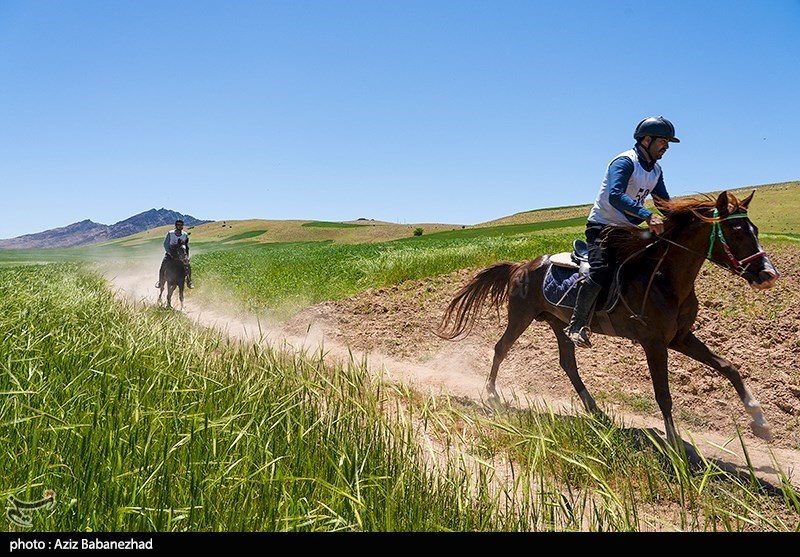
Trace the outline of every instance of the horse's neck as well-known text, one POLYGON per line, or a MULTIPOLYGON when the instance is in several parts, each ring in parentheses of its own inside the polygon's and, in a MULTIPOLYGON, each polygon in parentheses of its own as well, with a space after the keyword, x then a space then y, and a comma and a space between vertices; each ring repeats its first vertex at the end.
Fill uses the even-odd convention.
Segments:
POLYGON ((665 242, 666 251, 662 265, 670 270, 668 277, 669 285, 678 296, 684 295, 692 290, 695 282, 705 260, 705 252, 708 248, 708 236, 704 237, 702 226, 696 225, 683 228, 670 238, 672 243, 665 242))

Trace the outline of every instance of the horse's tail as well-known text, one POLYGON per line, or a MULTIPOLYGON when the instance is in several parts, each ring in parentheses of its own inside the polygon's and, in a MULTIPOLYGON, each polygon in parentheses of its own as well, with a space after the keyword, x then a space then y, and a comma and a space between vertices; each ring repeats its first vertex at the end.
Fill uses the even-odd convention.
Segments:
POLYGON ((472 280, 459 290, 447 308, 435 333, 439 337, 450 340, 469 334, 487 299, 493 307, 499 309, 501 305, 507 302, 510 291, 511 280, 516 270, 525 264, 505 261, 501 261, 477 273, 472 280))

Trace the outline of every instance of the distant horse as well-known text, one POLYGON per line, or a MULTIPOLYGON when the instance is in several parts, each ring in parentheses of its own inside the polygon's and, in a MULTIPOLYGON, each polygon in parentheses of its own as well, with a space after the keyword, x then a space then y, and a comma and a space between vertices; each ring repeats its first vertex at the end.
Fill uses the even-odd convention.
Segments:
MULTIPOLYGON (((770 428, 759 403, 744 384, 737 368, 730 362, 712 352, 691 330, 699 311, 694 283, 706 259, 745 279, 753 289, 769 289, 776 283, 780 274, 758 242, 758 228, 748 219, 747 210, 754 193, 739 202, 733 194, 724 191, 717 197, 668 202, 657 200, 657 207, 665 214, 663 235, 654 236, 640 227, 611 227, 602 239, 616 266, 615 282, 600 294, 589 328, 596 333, 630 339, 639 343, 645 352, 657 402, 662 413, 667 439, 674 446, 680 446, 672 415, 672 400, 668 383, 668 349, 675 350, 716 370, 730 381, 752 419, 750 426, 756 436, 770 440, 770 428)), ((570 320, 574 303, 565 303, 567 288, 578 283, 579 271, 554 265, 555 256, 543 255, 533 260, 522 263, 502 261, 482 270, 456 294, 444 313, 436 335, 451 340, 469 333, 486 300, 497 309, 508 303, 508 326, 494 348, 494 357, 486 388, 491 400, 498 400, 495 384, 499 367, 513 344, 534 320, 548 322, 558 341, 560 366, 564 369, 587 411, 603 416, 578 374, 574 343, 562 331, 570 320)))
POLYGON ((167 287, 166 303, 167 307, 172 307, 171 301, 174 292, 177 286, 179 292, 180 308, 182 312, 184 305, 184 294, 185 280, 187 276, 187 266, 189 262, 188 254, 185 244, 170 246, 169 256, 164 269, 165 280, 162 280, 160 284, 158 303, 161 304, 164 288, 167 287))

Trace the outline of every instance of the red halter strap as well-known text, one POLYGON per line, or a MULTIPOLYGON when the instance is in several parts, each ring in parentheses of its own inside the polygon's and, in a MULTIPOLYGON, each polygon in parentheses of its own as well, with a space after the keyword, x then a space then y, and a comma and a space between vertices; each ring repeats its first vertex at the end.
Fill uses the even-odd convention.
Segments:
MULTIPOLYGON (((759 257, 766 255, 764 250, 759 251, 741 260, 736 259, 724 237, 720 223, 725 220, 736 218, 747 218, 747 213, 741 213, 728 216, 718 220, 713 223, 710 239, 710 243, 706 258, 711 261, 711 255, 716 239, 719 239, 732 266, 730 270, 732 273, 740 275, 746 271, 746 267, 750 262, 759 257)), ((718 218, 718 210, 714 209, 713 218, 718 218)))

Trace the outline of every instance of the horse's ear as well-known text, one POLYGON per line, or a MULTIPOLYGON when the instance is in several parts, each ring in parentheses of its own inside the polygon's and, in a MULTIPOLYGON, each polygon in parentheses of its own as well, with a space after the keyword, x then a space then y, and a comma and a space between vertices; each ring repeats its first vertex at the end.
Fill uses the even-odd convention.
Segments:
POLYGON ((750 195, 739 203, 740 207, 747 211, 748 207, 748 206, 754 196, 755 190, 752 191, 750 195))
POLYGON ((716 203, 716 207, 719 217, 724 218, 730 214, 730 206, 729 201, 728 194, 727 190, 720 193, 717 199, 716 203))

